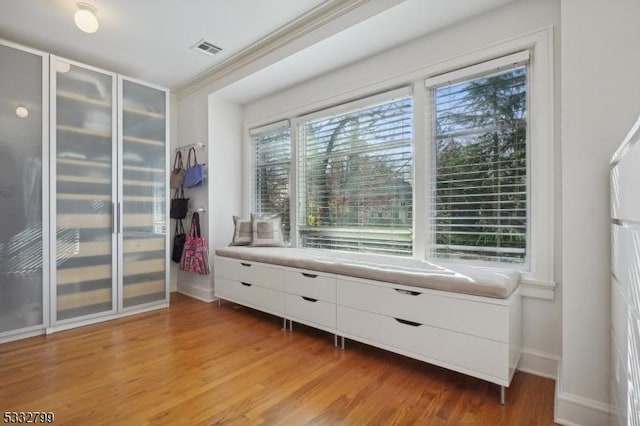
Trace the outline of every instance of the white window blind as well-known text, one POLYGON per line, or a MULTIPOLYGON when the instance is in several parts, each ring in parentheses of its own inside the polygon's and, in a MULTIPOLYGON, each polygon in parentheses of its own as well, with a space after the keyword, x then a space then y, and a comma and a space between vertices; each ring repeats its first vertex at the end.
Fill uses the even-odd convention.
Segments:
POLYGON ((402 96, 394 98, 392 94, 381 102, 376 96, 377 103, 350 112, 310 119, 299 125, 299 191, 300 215, 298 221, 299 245, 306 247, 412 256, 412 100, 404 91, 402 96))
POLYGON ((278 213, 283 213, 283 230, 286 238, 288 238, 290 227, 289 188, 291 153, 291 143, 289 121, 256 129, 250 131, 254 159, 254 198, 253 206, 256 213, 264 215, 278 213))
POLYGON ((527 65, 518 64, 492 73, 444 86, 431 87, 434 117, 434 176, 432 188, 432 248, 434 256, 522 263, 527 261, 528 196, 527 155, 527 65))

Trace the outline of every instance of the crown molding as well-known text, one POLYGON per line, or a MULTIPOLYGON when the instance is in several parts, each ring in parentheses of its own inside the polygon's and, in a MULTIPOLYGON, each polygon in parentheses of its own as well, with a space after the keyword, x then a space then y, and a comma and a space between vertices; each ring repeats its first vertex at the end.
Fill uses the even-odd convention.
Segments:
MULTIPOLYGON (((275 30, 248 47, 235 54, 212 68, 201 73, 174 91, 178 98, 188 95, 231 74, 236 71, 282 48, 330 23, 364 5, 373 1, 371 0, 327 0, 304 14, 275 30)), ((392 4, 399 3, 397 1, 387 2, 392 4)))

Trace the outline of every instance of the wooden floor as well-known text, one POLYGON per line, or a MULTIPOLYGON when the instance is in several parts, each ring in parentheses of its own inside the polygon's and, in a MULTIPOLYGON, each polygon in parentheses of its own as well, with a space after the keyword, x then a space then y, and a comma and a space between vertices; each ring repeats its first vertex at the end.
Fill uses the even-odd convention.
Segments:
POLYGON ((0 345, 0 411, 53 411, 58 424, 105 424, 116 425, 163 424, 251 424, 428 425, 552 425, 554 382, 518 371, 507 394, 508 405, 498 404, 499 391, 496 385, 350 341, 345 351, 333 348, 333 335, 295 324, 293 333, 282 330, 281 319, 228 303, 208 304, 175 294, 170 308, 96 325, 0 345))

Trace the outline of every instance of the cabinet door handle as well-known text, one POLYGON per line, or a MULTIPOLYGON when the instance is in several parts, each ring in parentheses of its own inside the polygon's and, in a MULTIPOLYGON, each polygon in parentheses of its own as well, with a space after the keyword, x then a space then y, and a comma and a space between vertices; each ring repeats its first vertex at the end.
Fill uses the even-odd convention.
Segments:
POLYGON ((114 202, 112 202, 112 212, 111 210, 112 218, 112 233, 117 233, 117 229, 116 216, 116 203, 114 202))
POLYGON ((316 278, 318 275, 317 274, 303 273, 302 274, 303 276, 309 278, 316 278))
POLYGON ((309 297, 301 296, 304 300, 315 303, 316 301, 317 303, 318 299, 311 298, 309 297))
POLYGON ((117 233, 123 233, 123 221, 121 215, 121 204, 119 201, 117 204, 117 233))
POLYGON ((253 266, 249 263, 246 263, 242 262, 240 264, 245 267, 250 267, 253 266))
POLYGON ((411 291, 402 289, 394 288, 395 291, 402 294, 414 296, 418 296, 418 295, 422 294, 422 293, 415 291, 411 291))
POLYGON ((418 327, 422 325, 421 323, 405 320, 397 318, 393 318, 399 323, 415 327, 418 327))
POLYGON ((242 285, 245 286, 249 287, 253 285, 252 284, 244 282, 241 282, 242 285))

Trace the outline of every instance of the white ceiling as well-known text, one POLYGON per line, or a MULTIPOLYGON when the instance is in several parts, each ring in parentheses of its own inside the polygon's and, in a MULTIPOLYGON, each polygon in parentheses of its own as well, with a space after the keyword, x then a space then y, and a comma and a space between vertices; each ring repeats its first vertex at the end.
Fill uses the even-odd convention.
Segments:
MULTIPOLYGON (((173 89, 180 88, 195 77, 221 64, 232 56, 249 48, 269 34, 318 6, 346 0, 84 0, 97 7, 100 29, 94 34, 84 34, 72 23, 77 0, 0 0, 0 37, 49 52, 173 89), (207 56, 189 49, 202 38, 224 49, 219 55, 207 56)), ((309 46, 298 46, 297 52, 223 89, 220 94, 233 101, 245 103, 275 91, 307 80, 327 71, 359 60, 368 56, 515 0, 368 0, 384 11, 368 19, 364 17, 349 28, 340 27, 325 32, 328 37, 309 46)))
POLYGON ((195 76, 221 62, 324 1, 320 0, 84 0, 97 8, 100 27, 95 34, 84 34, 74 24, 73 15, 76 10, 76 0, 0 0, 0 37, 75 60, 114 71, 173 89, 179 87, 195 76), (224 49, 219 55, 209 56, 188 49, 201 39, 206 40, 224 49))
POLYGON ((516 0, 406 0, 401 3, 307 48, 222 89, 215 93, 226 99, 243 104, 325 73, 330 70, 344 66, 393 47, 516 0))

